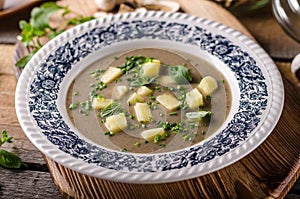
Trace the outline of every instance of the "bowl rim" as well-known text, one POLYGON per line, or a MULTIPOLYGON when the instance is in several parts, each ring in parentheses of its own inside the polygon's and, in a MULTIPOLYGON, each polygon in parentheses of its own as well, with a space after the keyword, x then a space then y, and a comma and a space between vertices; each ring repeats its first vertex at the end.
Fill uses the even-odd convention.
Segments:
MULTIPOLYGON (((16 102, 16 110, 19 121, 22 128, 26 134, 36 147, 50 158, 62 165, 84 174, 99 178, 117 181, 135 183, 157 183, 177 181, 195 177, 216 171, 237 161, 251 152, 263 142, 273 130, 280 117, 283 108, 284 96, 282 80, 280 75, 274 63, 264 50, 255 42, 241 33, 229 27, 214 21, 185 14, 179 13, 170 13, 150 11, 143 13, 127 13, 110 16, 106 18, 94 20, 75 27, 63 33, 46 44, 30 61, 22 73, 17 86, 15 102, 16 102), (122 21, 130 21, 138 19, 143 21, 159 20, 168 22, 177 21, 183 24, 194 26, 202 26, 209 29, 216 35, 221 34, 227 38, 234 39, 233 43, 240 45, 247 53, 251 51, 250 55, 256 58, 254 59, 262 64, 264 72, 267 72, 272 87, 269 94, 272 105, 267 111, 272 113, 265 116, 270 119, 264 127, 264 130, 250 136, 230 153, 226 153, 216 157, 212 161, 208 160, 206 165, 206 169, 200 166, 194 166, 171 170, 160 170, 144 172, 133 172, 122 170, 116 170, 109 168, 104 168, 90 164, 80 159, 75 158, 64 152, 59 149, 45 138, 34 121, 28 107, 28 101, 24 100, 30 97, 28 90, 36 73, 49 54, 49 50, 57 49, 57 45, 71 40, 85 33, 90 31, 95 27, 115 23, 122 21), (276 92, 272 91, 277 88, 276 92)), ((121 151, 117 153, 125 155, 121 151)), ((144 157, 152 156, 151 154, 144 157)))

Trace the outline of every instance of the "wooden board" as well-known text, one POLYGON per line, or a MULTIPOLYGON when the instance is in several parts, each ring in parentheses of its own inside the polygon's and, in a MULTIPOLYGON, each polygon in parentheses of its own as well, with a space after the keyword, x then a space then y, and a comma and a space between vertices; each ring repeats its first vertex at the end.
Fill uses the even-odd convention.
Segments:
POLYGON ((61 194, 57 190, 53 183, 49 172, 33 171, 29 170, 23 171, 16 171, 0 168, 0 198, 6 199, 11 198, 53 198, 58 199, 62 198, 61 194))
POLYGON ((254 35, 258 43, 269 53, 271 57, 277 60, 286 61, 291 61, 300 51, 300 43, 298 43, 285 33, 276 20, 272 12, 271 1, 269 1, 269 4, 260 10, 256 10, 246 15, 242 13, 236 13, 241 21, 249 31, 250 33, 254 35))
POLYGON ((202 0, 190 0, 188 4, 185 0, 175 0, 180 3, 181 7, 182 10, 187 13, 192 15, 201 17, 213 20, 221 23, 231 27, 254 39, 252 36, 244 26, 240 23, 236 17, 235 17, 230 13, 219 5, 210 1, 202 0))
POLYGON ((0 19, 2 19, 10 17, 14 15, 17 15, 18 14, 25 9, 35 6, 41 3, 43 1, 41 0, 32 0, 25 3, 22 3, 17 6, 12 7, 7 9, 1 10, 0 11, 0 19))
MULTIPOLYGON (((171 198, 264 198, 268 197, 273 198, 284 197, 299 175, 300 159, 299 149, 300 145, 299 139, 300 119, 299 115, 300 109, 300 89, 294 86, 291 76, 287 70, 290 63, 276 62, 282 73, 286 92, 285 107, 281 118, 275 129, 265 142, 259 146, 256 150, 241 160, 219 171, 200 177, 188 180, 178 182, 154 185, 150 184, 141 185, 139 184, 130 184, 107 181, 87 176, 66 168, 45 157, 45 159, 54 182, 62 194, 67 197, 82 198, 171 198)), ((212 2, 195 0, 188 3, 184 0, 180 0, 183 10, 188 13, 206 17, 229 25, 241 31, 250 36, 246 29, 231 15, 226 11, 212 2)), ((93 5, 84 3, 86 1, 73 0, 72 6, 87 15, 94 10, 93 5)), ((14 126, 16 121, 14 116, 2 116, 7 118, 3 120, 5 124, 10 123, 14 126)), ((22 55, 25 51, 19 46, 16 52, 15 59, 22 55)), ((5 113, 8 113, 12 109, 7 109, 5 113)), ((21 157, 26 159, 26 155, 21 157)), ((1 108, 5 109, 3 105, 1 108)))
MULTIPOLYGON (((284 81, 286 92, 286 97, 285 108, 281 118, 276 128, 263 144, 259 146, 256 150, 241 160, 232 165, 211 174, 189 180, 173 183, 154 185, 149 184, 143 185, 128 184, 96 179, 92 177, 86 176, 66 168, 65 168, 46 157, 46 161, 53 176, 55 183, 63 194, 76 198, 86 196, 93 198, 103 197, 106 198, 117 198, 123 196, 126 198, 148 198, 171 198, 179 196, 183 198, 262 198, 270 197, 273 198, 284 197, 296 181, 299 175, 300 161, 299 147, 300 149, 299 135, 300 119, 299 114, 296 110, 300 110, 300 88, 295 89, 294 85, 285 78, 284 81), (145 192, 152 193, 145 196, 145 192)), ((280 66, 286 67, 284 63, 276 63, 280 66)))
POLYGON ((28 166, 28 168, 23 170, 10 170, 0 167, 0 198, 6 199, 11 198, 55 198, 59 199, 62 198, 55 185, 52 180, 51 175, 47 167, 42 154, 32 144, 28 139, 20 127, 15 111, 14 96, 15 98, 15 89, 17 81, 11 67, 13 63, 13 54, 15 50, 15 45, 5 45, 1 44, 0 47, 0 111, 0 129, 1 131, 5 129, 8 131, 9 135, 13 137, 13 144, 5 144, 0 147, 3 149, 12 152, 20 156, 20 157, 28 166))

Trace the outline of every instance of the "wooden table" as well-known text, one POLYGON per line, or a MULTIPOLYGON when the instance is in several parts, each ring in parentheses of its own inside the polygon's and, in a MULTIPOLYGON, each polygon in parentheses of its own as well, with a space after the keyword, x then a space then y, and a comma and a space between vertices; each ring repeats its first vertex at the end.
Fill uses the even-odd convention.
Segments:
MULTIPOLYGON (((250 31, 255 39, 267 50, 275 61, 282 75, 285 88, 285 106, 280 121, 272 133, 263 144, 250 154, 241 160, 219 171, 192 180, 187 183, 178 183, 180 191, 183 193, 188 190, 194 192, 190 195, 214 198, 283 198, 300 198, 300 182, 295 182, 299 175, 300 155, 300 89, 295 86, 295 82, 289 70, 291 58, 299 51, 299 45, 289 39, 272 20, 266 11, 262 18, 245 16, 239 18, 250 31), (277 31, 277 36, 267 37, 260 32, 269 32, 274 27, 277 31), (264 31, 263 24, 265 23, 269 25, 264 31), (289 46, 279 48, 288 42, 289 46)), ((0 130, 6 129, 10 136, 14 136, 14 144, 3 144, 3 148, 19 155, 23 161, 27 163, 29 167, 25 170, 9 170, 0 167, 0 198, 63 198, 61 193, 73 197, 86 196, 84 191, 74 185, 81 182, 70 182, 66 176, 82 181, 82 183, 93 183, 93 179, 82 175, 74 176, 70 170, 59 170, 66 173, 57 173, 59 165, 43 156, 29 141, 20 127, 15 113, 14 102, 15 89, 17 82, 15 75, 12 69, 16 46, 11 44, 0 44, 0 130)), ((181 0, 183 10, 194 15, 212 17, 219 14, 218 20, 234 27, 247 34, 247 30, 234 18, 226 12, 213 10, 214 12, 201 8, 207 12, 199 12, 200 7, 207 3, 200 0, 193 0, 194 4, 181 0)), ((109 182, 104 184, 118 187, 122 191, 123 184, 109 182)), ((210 8, 216 8, 214 4, 208 3, 210 8)), ((188 198, 187 193, 181 196, 188 198)))

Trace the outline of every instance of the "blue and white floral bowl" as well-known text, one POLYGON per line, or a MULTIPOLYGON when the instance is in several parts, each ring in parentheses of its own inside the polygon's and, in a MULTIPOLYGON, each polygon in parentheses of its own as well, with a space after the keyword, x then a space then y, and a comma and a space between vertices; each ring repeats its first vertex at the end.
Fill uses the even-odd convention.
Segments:
POLYGON ((18 83, 16 93, 16 109, 19 121, 24 131, 28 137, 39 150, 52 159, 66 167, 90 176, 110 180, 132 183, 157 183, 177 181, 204 175, 220 169, 237 161, 248 154, 261 144, 272 131, 280 117, 284 101, 284 90, 280 74, 273 62, 260 46, 239 32, 219 23, 205 19, 179 13, 148 12, 144 13, 126 13, 92 21, 78 26, 60 35, 45 45, 30 61, 23 72, 18 83), (219 130, 209 138, 198 144, 184 149, 166 153, 148 154, 142 154, 126 153, 107 149, 96 144, 82 136, 71 123, 66 110, 66 96, 69 86, 79 72, 95 61, 117 51, 124 51, 139 48, 150 47, 184 51, 207 60, 215 66, 224 76, 230 86, 232 97, 232 106, 226 120, 219 130))

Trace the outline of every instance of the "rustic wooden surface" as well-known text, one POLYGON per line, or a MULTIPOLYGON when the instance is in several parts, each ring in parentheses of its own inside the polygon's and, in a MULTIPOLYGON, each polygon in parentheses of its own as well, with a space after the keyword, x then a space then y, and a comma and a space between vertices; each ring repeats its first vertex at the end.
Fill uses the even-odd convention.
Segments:
POLYGON ((5 45, 1 44, 0 47, 0 118, 0 130, 6 129, 9 133, 9 135, 14 137, 14 144, 4 144, 1 148, 18 154, 24 162, 28 164, 28 169, 19 171, 13 170, 8 170, 0 167, 0 198, 6 199, 7 198, 60 198, 61 196, 53 182, 50 174, 42 155, 31 143, 27 138, 21 129, 16 116, 14 102, 15 89, 17 81, 14 73, 11 67, 13 63, 13 56, 15 49, 15 45, 5 45))
MULTIPOLYGON (((2 147, 19 155, 29 166, 28 170, 17 171, 0 168, 0 198, 62 198, 62 194, 66 197, 85 198, 124 198, 128 197, 143 198, 147 197, 152 198, 179 198, 264 198, 268 197, 272 198, 283 197, 290 191, 286 198, 300 198, 300 186, 299 180, 291 190, 291 188, 299 175, 300 157, 299 151, 300 147, 299 139, 300 135, 300 89, 295 86, 293 78, 289 70, 290 62, 276 62, 281 72, 284 81, 286 98, 284 110, 281 118, 275 129, 265 142, 249 155, 234 164, 214 173, 186 181, 159 185, 133 185, 100 180, 85 176, 61 166, 49 159, 45 159, 30 142, 22 131, 16 118, 14 106, 14 92, 17 81, 11 68, 14 60, 13 56, 16 49, 15 45, 6 45, 0 44, 0 127, 7 130, 14 139, 14 143, 2 147), (152 193, 145 196, 145 188, 147 193, 152 193)), ((214 4, 197 0, 187 2, 181 0, 183 10, 194 15, 204 16, 229 25, 247 34, 246 29, 237 20, 214 4), (214 12, 209 12, 210 8, 214 12)), ((75 8, 81 7, 83 13, 88 14, 95 9, 91 4, 85 4, 86 9, 80 5, 79 0, 72 0, 75 8)), ((255 39, 257 35, 252 33, 255 39)))
POLYGON ((254 35, 256 39, 270 55, 270 56, 276 60, 287 61, 291 61, 295 55, 300 52, 300 43, 298 43, 289 37, 278 24, 275 19, 272 13, 271 3, 260 10, 252 12, 247 15, 243 15, 242 13, 236 13, 236 14, 245 27, 254 35))

